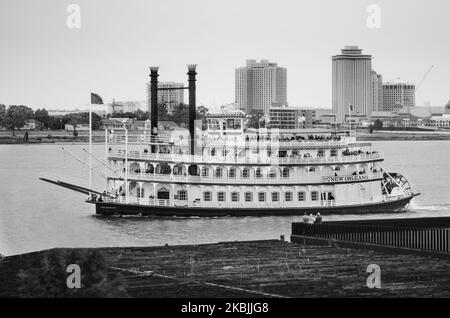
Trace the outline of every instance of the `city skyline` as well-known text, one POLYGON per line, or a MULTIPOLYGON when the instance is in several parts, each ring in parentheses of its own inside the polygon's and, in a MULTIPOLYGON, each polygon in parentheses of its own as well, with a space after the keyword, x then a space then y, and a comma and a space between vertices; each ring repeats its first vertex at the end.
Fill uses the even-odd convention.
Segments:
POLYGON ((450 6, 447 1, 411 1, 377 1, 381 11, 381 28, 370 29, 367 25, 369 1, 347 1, 336 3, 329 1, 320 4, 283 2, 275 7, 254 1, 241 3, 230 1, 226 3, 199 1, 192 3, 173 1, 167 4, 136 1, 132 3, 97 1, 76 1, 81 9, 81 29, 69 29, 66 25, 68 1, 46 1, 37 3, 30 1, 13 2, 5 1, 0 4, 0 32, 3 42, 0 64, 0 103, 28 105, 33 108, 61 109, 73 109, 89 103, 89 92, 96 91, 108 102, 114 100, 146 100, 145 84, 149 81, 148 65, 160 65, 160 81, 186 82, 183 75, 187 63, 198 63, 198 104, 212 108, 234 101, 234 69, 247 59, 269 59, 288 69, 288 103, 294 106, 331 108, 332 100, 331 56, 347 45, 357 45, 374 58, 373 67, 387 83, 398 77, 417 84, 431 65, 436 65, 416 95, 416 105, 421 106, 428 101, 433 105, 445 105, 450 98, 450 82, 448 78, 450 48, 446 43, 450 22, 444 17, 450 6), (250 15, 257 9, 259 15, 250 15), (167 24, 167 14, 172 17, 167 24), (233 17, 233 23, 229 23, 229 17, 233 17))

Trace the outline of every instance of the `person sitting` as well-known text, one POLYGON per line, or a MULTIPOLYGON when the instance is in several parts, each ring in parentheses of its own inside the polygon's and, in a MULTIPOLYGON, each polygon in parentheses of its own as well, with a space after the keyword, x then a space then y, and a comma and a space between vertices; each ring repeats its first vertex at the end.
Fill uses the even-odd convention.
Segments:
POLYGON ((318 212, 316 216, 315 222, 313 223, 317 224, 321 224, 322 222, 322 217, 319 212, 318 212))

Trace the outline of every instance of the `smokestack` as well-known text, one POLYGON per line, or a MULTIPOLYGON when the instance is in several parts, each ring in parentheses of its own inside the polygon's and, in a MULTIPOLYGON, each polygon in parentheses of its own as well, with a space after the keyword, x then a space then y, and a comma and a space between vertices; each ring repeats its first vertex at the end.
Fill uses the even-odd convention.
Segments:
POLYGON ((188 79, 189 101, 189 131, 191 140, 190 141, 190 154, 194 156, 195 150, 195 144, 194 140, 195 134, 196 107, 196 68, 197 64, 187 64, 188 70, 188 79))
POLYGON ((151 83, 150 81, 151 87, 150 86, 151 92, 151 110, 150 108, 151 116, 151 135, 153 136, 157 135, 158 119, 158 107, 157 103, 158 87, 158 67, 154 66, 150 67, 150 75, 151 83))

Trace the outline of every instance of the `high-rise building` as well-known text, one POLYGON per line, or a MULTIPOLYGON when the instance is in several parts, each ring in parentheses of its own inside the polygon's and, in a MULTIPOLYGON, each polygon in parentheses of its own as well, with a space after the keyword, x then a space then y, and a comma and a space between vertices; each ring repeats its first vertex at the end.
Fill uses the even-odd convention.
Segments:
POLYGON ((336 55, 332 57, 332 106, 333 112, 336 116, 336 120, 343 123, 347 114, 349 114, 350 106, 354 115, 365 115, 369 117, 371 113, 373 100, 372 91, 372 55, 362 55, 362 50, 355 46, 346 46, 342 51, 340 55, 336 55))
POLYGON ((374 71, 372 71, 372 111, 383 111, 383 90, 382 75, 377 73, 374 71))
POLYGON ((280 67, 275 63, 264 60, 257 62, 254 60, 246 60, 246 67, 240 67, 235 70, 235 96, 237 108, 249 113, 253 110, 263 111, 265 114, 269 114, 269 110, 272 104, 287 104, 287 72, 286 68, 280 67))
POLYGON ((406 107, 415 107, 415 85, 410 83, 400 82, 388 82, 383 84, 383 111, 394 111, 406 107))
MULTIPOLYGON (((166 104, 170 109, 172 106, 176 106, 180 104, 184 103, 184 89, 175 89, 171 90, 158 90, 158 96, 157 100, 158 104, 166 104)), ((158 82, 158 88, 182 88, 185 86, 183 83, 169 82, 158 82)), ((147 101, 148 111, 150 114, 151 93, 150 86, 150 82, 147 85, 147 101)))

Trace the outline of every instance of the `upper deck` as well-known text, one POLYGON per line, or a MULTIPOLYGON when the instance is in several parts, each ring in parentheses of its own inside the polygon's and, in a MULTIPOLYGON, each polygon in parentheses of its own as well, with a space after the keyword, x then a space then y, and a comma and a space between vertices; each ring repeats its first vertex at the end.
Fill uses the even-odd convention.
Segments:
POLYGON ((132 160, 181 163, 216 164, 271 165, 275 164, 282 165, 309 165, 350 164, 383 160, 382 154, 371 149, 371 143, 365 142, 357 142, 354 137, 349 136, 337 137, 323 137, 323 135, 309 135, 305 137, 292 135, 262 135, 258 137, 247 135, 240 139, 229 137, 224 138, 212 137, 206 134, 197 139, 194 155, 190 155, 188 145, 189 139, 184 136, 164 136, 154 137, 145 133, 137 135, 128 135, 128 142, 124 148, 125 138, 123 134, 111 135, 108 139, 109 145, 108 158, 114 160, 127 158, 132 160))

